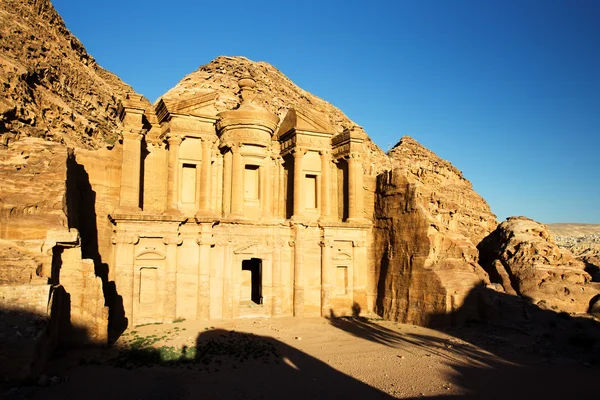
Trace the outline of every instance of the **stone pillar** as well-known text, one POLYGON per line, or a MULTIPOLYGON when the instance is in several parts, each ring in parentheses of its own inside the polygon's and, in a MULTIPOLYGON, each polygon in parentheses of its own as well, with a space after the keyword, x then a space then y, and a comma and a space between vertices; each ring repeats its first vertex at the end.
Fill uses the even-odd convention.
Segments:
POLYGON ((222 208, 223 216, 227 217, 231 212, 231 204, 232 182, 232 152, 228 150, 223 157, 223 203, 222 208))
POLYGON ((167 210, 178 210, 179 192, 179 182, 178 184, 179 177, 179 147, 182 141, 181 137, 174 135, 168 138, 169 149, 168 156, 168 175, 167 198, 167 210))
POLYGON ((283 163, 283 158, 278 158, 277 163, 278 177, 279 181, 278 183, 277 210, 278 210, 277 214, 277 218, 285 219, 287 217, 286 212, 286 206, 285 183, 285 173, 283 163))
POLYGON ((223 211, 222 209, 223 199, 223 157, 217 150, 216 155, 217 163, 215 184, 213 187, 213 198, 211 203, 213 207, 213 214, 216 214, 217 216, 221 216, 223 211))
POLYGON ((165 323, 170 323, 177 318, 176 312, 177 294, 177 284, 176 280, 177 270, 177 246, 181 244, 182 240, 176 235, 163 237, 163 243, 167 246, 166 251, 165 289, 163 321, 165 323))
POLYGON ((222 243, 221 250, 223 254, 224 263, 223 268, 223 296, 222 300, 223 304, 222 309, 222 315, 224 319, 229 319, 233 318, 233 295, 234 291, 233 272, 234 257, 233 256, 233 245, 231 241, 227 240, 222 243))
POLYGON ((241 153, 240 145, 234 145, 232 148, 233 155, 232 156, 232 181, 231 185, 232 189, 231 208, 231 217, 243 217, 244 197, 243 187, 244 171, 243 159, 241 153))
POLYGON ((331 308, 330 299, 331 301, 332 283, 332 253, 333 241, 328 238, 324 238, 320 243, 321 247, 321 316, 325 317, 330 315, 331 308))
POLYGON ((284 244, 283 240, 277 239, 275 242, 273 266, 272 284, 273 288, 272 316, 281 316, 282 312, 282 294, 281 271, 281 249, 284 244))
POLYGON ((356 220, 356 208, 355 199, 356 195, 355 184, 355 163, 354 159, 351 154, 347 160, 348 170, 348 220, 356 220))
POLYGON ((303 166, 302 163, 305 152, 303 149, 298 148, 295 149, 293 154, 294 158, 294 177, 293 200, 293 218, 297 218, 301 216, 304 212, 303 195, 304 194, 302 189, 304 178, 303 166))
POLYGON ((364 204, 363 181, 363 172, 361 162, 358 154, 351 154, 348 160, 348 204, 349 206, 348 221, 360 221, 364 220, 364 204))
POLYGON ((120 203, 120 207, 122 211, 140 211, 140 182, 141 178, 140 174, 141 162, 141 141, 143 137, 141 130, 136 132, 132 131, 123 133, 122 159, 121 170, 120 203))
POLYGON ((295 233, 295 240, 290 242, 290 245, 294 247, 294 287, 293 310, 294 316, 304 316, 304 292, 303 269, 303 257, 300 237, 301 235, 300 230, 303 228, 299 225, 294 225, 295 233))
POLYGON ((113 239, 113 244, 116 246, 115 251, 115 281, 117 292, 122 298, 125 318, 127 318, 129 327, 133 326, 134 317, 133 313, 134 291, 134 276, 135 254, 135 245, 139 242, 139 237, 135 235, 125 234, 117 234, 113 239))
POLYGON ((273 217, 273 206, 272 201, 273 187, 276 181, 273 179, 272 172, 272 160, 270 156, 267 156, 261 168, 261 178, 260 187, 263 194, 261 201, 262 211, 262 217, 269 219, 273 217))
POLYGON ((202 138, 202 159, 200 175, 200 180, 199 213, 202 215, 211 215, 211 174, 212 152, 212 141, 205 138, 202 138))
MULTIPOLYGON (((212 243, 212 236, 209 232, 202 232, 197 240, 199 247, 198 291, 197 302, 197 320, 208 320, 210 317, 210 250, 212 243)), ((202 230, 204 231, 207 227, 202 226, 202 230)), ((208 229, 210 229, 210 224, 208 224, 208 229)))
POLYGON ((331 177, 330 179, 331 163, 330 155, 329 151, 320 151, 321 161, 321 220, 326 220, 330 219, 331 213, 331 192, 330 187, 331 177))
POLYGON ((366 291, 367 259, 366 244, 364 240, 354 240, 353 245, 353 303, 357 304, 363 312, 367 312, 368 307, 366 291))

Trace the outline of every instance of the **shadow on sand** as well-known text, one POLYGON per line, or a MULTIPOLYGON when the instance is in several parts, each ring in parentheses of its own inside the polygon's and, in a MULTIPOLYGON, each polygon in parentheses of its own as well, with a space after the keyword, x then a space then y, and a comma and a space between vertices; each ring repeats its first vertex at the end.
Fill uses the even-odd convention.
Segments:
MULTIPOLYGON (((468 394, 460 396, 435 396, 486 399, 597 399, 599 395, 597 375, 600 371, 600 323, 584 316, 578 317, 541 309, 518 297, 499 293, 484 287, 472 290, 465 303, 465 307, 469 309, 476 307, 481 311, 478 321, 468 321, 465 326, 446 328, 441 331, 459 340, 450 340, 432 335, 400 332, 393 330, 362 317, 329 317, 331 325, 362 339, 409 352, 420 349, 437 357, 437 361, 447 364, 453 371, 447 378, 453 385, 461 387, 468 394)), ((448 315, 439 315, 432 318, 434 325, 436 317, 448 321, 448 315)))
POLYGON ((312 399, 389 399, 394 398, 385 393, 338 371, 327 364, 274 338, 220 329, 212 329, 198 334, 195 347, 179 349, 175 358, 171 350, 162 348, 143 348, 123 350, 114 359, 86 361, 86 367, 79 366, 70 370, 68 382, 51 387, 31 391, 29 398, 38 399, 66 399, 70 398, 103 399, 312 399))

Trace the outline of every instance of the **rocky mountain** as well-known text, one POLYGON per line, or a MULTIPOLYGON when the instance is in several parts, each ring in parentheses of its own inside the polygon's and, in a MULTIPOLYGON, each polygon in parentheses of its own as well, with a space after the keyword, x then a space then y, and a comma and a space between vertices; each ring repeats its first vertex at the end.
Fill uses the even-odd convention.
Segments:
MULTIPOLYGON (((472 190, 472 186, 452 164, 441 159, 410 137, 404 137, 390 152, 391 170, 379 175, 376 195, 375 242, 375 253, 379 256, 376 274, 378 299, 375 310, 386 318, 402 322, 426 325, 444 325, 449 323, 446 317, 462 307, 464 301, 474 287, 489 283, 487 275, 478 264, 478 252, 476 246, 496 225, 496 219, 485 200, 472 190)), ((463 310, 466 315, 477 310, 463 310)))
POLYGON ((0 146, 6 147, 9 143, 24 137, 37 137, 75 147, 98 148, 115 142, 118 133, 117 122, 117 105, 123 94, 134 91, 113 74, 103 69, 87 52, 79 40, 70 33, 49 0, 3 0, 0 4, 0 108, 0 146))

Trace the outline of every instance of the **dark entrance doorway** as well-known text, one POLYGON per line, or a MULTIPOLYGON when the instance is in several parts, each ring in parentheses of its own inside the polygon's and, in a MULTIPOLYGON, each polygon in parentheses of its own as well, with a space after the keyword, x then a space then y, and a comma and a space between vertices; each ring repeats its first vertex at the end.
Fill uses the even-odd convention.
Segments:
POLYGON ((256 304, 262 304, 262 259, 252 258, 249 260, 242 260, 242 288, 243 292, 241 301, 250 301, 256 304))

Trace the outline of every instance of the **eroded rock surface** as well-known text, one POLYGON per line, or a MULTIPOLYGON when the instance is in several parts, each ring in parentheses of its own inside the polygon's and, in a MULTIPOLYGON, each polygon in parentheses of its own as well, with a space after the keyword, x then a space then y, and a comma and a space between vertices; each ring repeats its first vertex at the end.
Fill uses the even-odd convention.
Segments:
POLYGON ((107 143, 114 143, 117 137, 117 107, 120 97, 133 90, 113 74, 103 69, 86 51, 78 39, 70 33, 49 0, 3 0, 0 4, 0 113, 0 145, 6 146, 10 142, 29 136, 38 137, 79 147, 94 148, 102 147, 107 143))
MULTIPOLYGON (((379 177, 375 217, 375 252, 379 257, 375 272, 378 284, 376 311, 386 318, 402 322, 429 325, 446 324, 445 316, 463 306, 464 299, 474 287, 488 283, 487 275, 479 265, 476 244, 496 226, 496 221, 486 202, 474 192, 471 185, 454 166, 438 157, 409 137, 404 137, 389 153, 393 169, 379 177)), ((464 310, 465 316, 476 314, 477 310, 464 310)))
POLYGON ((590 302, 599 292, 599 286, 591 283, 591 277, 585 270, 585 264, 576 258, 568 251, 558 247, 547 226, 525 217, 510 217, 479 244, 480 263, 490 275, 492 281, 501 284, 508 293, 512 292, 529 299, 532 303, 558 311, 577 313, 584 313, 589 310, 590 302))

